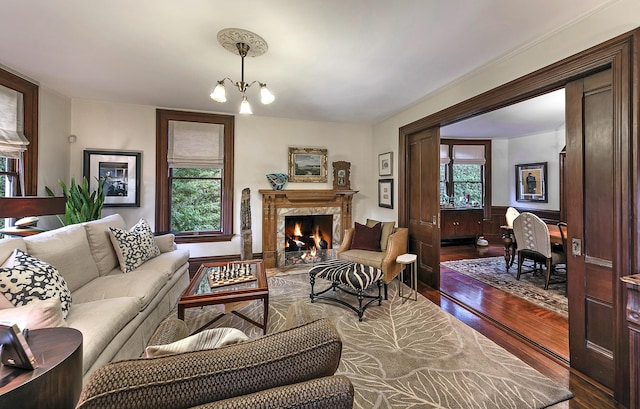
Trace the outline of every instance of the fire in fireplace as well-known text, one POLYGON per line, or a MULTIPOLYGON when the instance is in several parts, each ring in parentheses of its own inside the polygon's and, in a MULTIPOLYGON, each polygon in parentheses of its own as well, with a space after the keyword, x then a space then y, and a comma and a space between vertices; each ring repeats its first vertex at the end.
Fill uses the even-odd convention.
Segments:
POLYGON ((333 215, 304 215, 302 216, 289 216, 285 217, 285 252, 313 251, 331 249, 332 247, 332 233, 333 215))

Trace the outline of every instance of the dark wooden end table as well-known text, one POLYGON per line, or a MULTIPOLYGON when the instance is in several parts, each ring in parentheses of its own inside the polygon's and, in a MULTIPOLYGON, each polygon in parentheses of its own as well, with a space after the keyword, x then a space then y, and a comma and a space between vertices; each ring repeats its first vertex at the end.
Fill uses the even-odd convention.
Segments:
POLYGON ((82 388, 82 333, 74 328, 57 327, 53 328, 38 329, 30 331, 27 340, 30 348, 36 359, 38 366, 35 370, 28 370, 0 365, 0 408, 40 408, 53 407, 62 409, 75 407, 82 388))
MULTIPOLYGON (((263 323, 258 322, 233 309, 232 313, 262 329, 265 335, 267 330, 269 290, 265 270, 261 259, 243 261, 203 263, 199 268, 189 286, 183 294, 178 304, 178 319, 184 319, 184 310, 189 308, 232 303, 254 300, 263 300, 263 323), (224 278, 230 275, 224 271, 232 271, 232 276, 238 275, 238 277, 224 278)), ((223 316, 222 314, 198 329, 194 333, 200 332, 223 316)))

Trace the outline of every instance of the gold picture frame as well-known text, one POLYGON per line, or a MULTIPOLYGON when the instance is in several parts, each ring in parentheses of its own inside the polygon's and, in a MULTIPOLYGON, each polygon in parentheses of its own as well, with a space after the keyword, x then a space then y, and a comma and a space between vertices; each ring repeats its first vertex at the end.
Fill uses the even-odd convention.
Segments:
POLYGON ((288 156, 289 168, 289 182, 327 182, 327 149, 309 148, 298 148, 290 147, 288 156))

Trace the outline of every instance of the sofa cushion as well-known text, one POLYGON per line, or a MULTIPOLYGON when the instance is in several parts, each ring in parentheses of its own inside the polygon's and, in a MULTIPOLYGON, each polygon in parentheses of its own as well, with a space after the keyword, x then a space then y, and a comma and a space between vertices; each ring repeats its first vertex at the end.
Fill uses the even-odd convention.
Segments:
POLYGON ((371 227, 366 226, 356 222, 355 224, 353 236, 350 248, 355 249, 374 251, 380 251, 380 245, 381 225, 378 223, 371 227))
POLYGON ((17 324, 20 329, 35 329, 62 326, 64 322, 60 299, 55 297, 44 300, 33 301, 26 305, 18 307, 14 307, 0 310, 0 321, 8 321, 17 324))
POLYGON ((105 275, 119 265, 118 258, 111 242, 109 228, 110 227, 125 229, 125 222, 119 214, 114 214, 103 218, 99 220, 91 221, 83 224, 91 252, 97 267, 100 275, 105 275))
MULTIPOLYGON (((136 273, 146 271, 151 271, 156 273, 163 274, 169 279, 173 276, 178 269, 188 262, 189 256, 189 250, 180 249, 160 254, 160 255, 145 262, 132 273, 136 273)), ((111 273, 121 272, 118 268, 111 273)))
POLYGON ((87 371, 103 351, 129 322, 138 315, 138 302, 136 298, 130 297, 120 297, 101 300, 85 303, 75 303, 66 319, 67 326, 81 331, 83 335, 83 373, 87 371))
POLYGON ((91 253, 84 226, 76 224, 41 233, 25 238, 28 253, 54 266, 64 278, 69 288, 72 292, 99 276, 98 270, 91 253))
POLYGON ((150 270, 138 271, 138 270, 125 274, 118 270, 114 270, 115 274, 99 277, 74 292, 74 302, 79 303, 84 303, 97 300, 108 299, 123 297, 132 297, 136 299, 138 310, 142 311, 159 292, 168 281, 166 274, 150 270))
POLYGON ((117 228, 109 227, 111 241, 118 257, 121 270, 125 273, 129 273, 148 260, 161 254, 150 226, 144 219, 140 219, 129 231, 117 228))
POLYGON ((367 219, 366 224, 367 226, 371 227, 378 223, 381 223, 382 229, 380 239, 380 250, 384 252, 387 248, 389 237, 393 232, 395 225, 395 221, 387 222, 382 222, 375 220, 371 219, 367 219))
POLYGON ((382 269, 382 262, 385 256, 385 253, 381 252, 368 251, 364 250, 349 250, 343 252, 339 254, 339 259, 346 260, 361 264, 367 265, 378 268, 378 269, 382 269))
POLYGON ((14 257, 9 259, 6 266, 0 267, 0 291, 14 306, 24 306, 35 300, 45 300, 53 297, 60 299, 63 316, 66 317, 71 305, 71 294, 64 279, 56 269, 51 265, 16 248, 14 257))
POLYGON ((153 357, 157 357, 171 354, 197 351, 216 348, 241 342, 250 339, 241 331, 234 328, 225 327, 206 330, 199 333, 171 343, 162 345, 151 345, 146 347, 145 352, 147 358, 153 357))
POLYGON ((155 237, 156 243, 161 253, 164 253, 176 250, 177 248, 175 241, 175 235, 170 233, 162 235, 155 237))
POLYGON ((23 252, 27 252, 26 244, 22 238, 5 238, 0 240, 0 263, 4 263, 8 258, 14 254, 14 249, 19 249, 23 251, 23 252))

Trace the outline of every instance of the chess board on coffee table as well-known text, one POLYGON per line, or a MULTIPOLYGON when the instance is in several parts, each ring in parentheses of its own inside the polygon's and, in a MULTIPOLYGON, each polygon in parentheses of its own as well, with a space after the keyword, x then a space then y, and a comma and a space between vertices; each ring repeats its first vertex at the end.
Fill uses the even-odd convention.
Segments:
MULTIPOLYGON (((235 310, 231 312, 262 329, 265 335, 268 321, 268 305, 269 293, 265 270, 261 259, 229 262, 202 263, 178 303, 178 318, 183 319, 185 309, 190 308, 221 304, 229 304, 243 301, 262 300, 264 308, 262 323, 235 310)), ((198 329, 194 333, 199 332, 221 318, 223 314, 198 329)))

